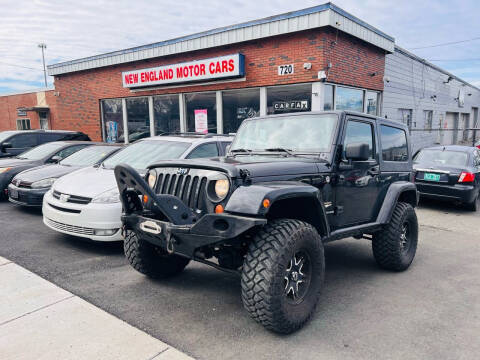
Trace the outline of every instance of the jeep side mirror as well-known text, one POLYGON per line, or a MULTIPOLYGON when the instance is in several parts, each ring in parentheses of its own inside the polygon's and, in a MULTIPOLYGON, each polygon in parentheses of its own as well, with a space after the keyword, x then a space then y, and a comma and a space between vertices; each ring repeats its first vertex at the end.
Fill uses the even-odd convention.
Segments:
POLYGON ((369 159, 370 155, 369 145, 366 143, 351 143, 346 145, 345 150, 345 156, 347 160, 356 161, 365 161, 369 159))
POLYGON ((4 152, 5 152, 6 149, 12 148, 12 144, 10 142, 6 142, 2 144, 1 147, 1 151, 4 152))
POLYGON ((53 156, 50 160, 49 162, 54 163, 58 163, 62 160, 64 159, 60 156, 53 156))

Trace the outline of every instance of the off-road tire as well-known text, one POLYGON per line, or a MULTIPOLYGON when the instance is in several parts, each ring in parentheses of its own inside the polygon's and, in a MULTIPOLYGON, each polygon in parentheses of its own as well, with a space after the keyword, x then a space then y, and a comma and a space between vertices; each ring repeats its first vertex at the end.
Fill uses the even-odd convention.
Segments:
POLYGON ((480 195, 477 195, 477 196, 472 202, 468 203, 465 204, 465 207, 469 210, 473 212, 477 212, 479 203, 478 205, 480 199, 479 198, 480 195))
POLYGON ((382 231, 374 234, 372 241, 372 248, 374 257, 378 265, 382 268, 394 271, 404 271, 409 267, 415 257, 418 240, 418 224, 416 214, 414 209, 409 203, 399 202, 396 205, 389 224, 386 225, 382 231), (404 224, 408 224, 409 233, 407 245, 402 245, 402 233, 404 224))
POLYGON ((244 262, 241 279, 242 297, 244 306, 253 319, 274 332, 287 334, 295 331, 302 327, 310 318, 314 312, 323 285, 325 269, 324 252, 321 238, 315 228, 309 224, 298 220, 286 219, 272 220, 258 232, 250 245, 244 262), (310 274, 309 286, 304 289, 304 294, 299 303, 291 303, 286 294, 286 288, 285 275, 291 260, 299 252, 308 254, 310 274))
POLYGON ((183 271, 189 262, 191 260, 174 254, 170 255, 164 250, 136 236, 135 232, 131 231, 127 231, 124 243, 124 249, 125 255, 132 267, 139 272, 151 278, 162 279, 174 276, 183 271))

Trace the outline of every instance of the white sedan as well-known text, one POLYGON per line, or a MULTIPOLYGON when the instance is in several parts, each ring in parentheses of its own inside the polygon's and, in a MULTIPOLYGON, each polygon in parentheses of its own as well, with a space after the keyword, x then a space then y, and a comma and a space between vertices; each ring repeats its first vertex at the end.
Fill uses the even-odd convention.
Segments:
POLYGON ((79 170, 58 179, 44 197, 42 210, 44 224, 56 231, 98 241, 116 241, 123 240, 121 232, 121 216, 122 208, 114 174, 114 168, 117 164, 124 163, 129 165, 141 172, 145 172, 149 165, 162 160, 224 156, 226 147, 232 141, 231 137, 206 135, 187 134, 175 136, 159 136, 141 140, 123 149, 107 159, 100 165, 79 170))

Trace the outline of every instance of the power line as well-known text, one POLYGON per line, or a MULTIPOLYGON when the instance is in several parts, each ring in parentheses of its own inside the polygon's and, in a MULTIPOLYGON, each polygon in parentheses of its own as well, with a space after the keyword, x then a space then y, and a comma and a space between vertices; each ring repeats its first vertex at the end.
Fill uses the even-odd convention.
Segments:
POLYGON ((14 64, 3 62, 0 61, 0 64, 10 66, 22 68, 28 69, 32 70, 43 71, 42 69, 29 67, 24 66, 20 65, 14 64))
POLYGON ((436 47, 451 45, 455 44, 468 42, 478 40, 480 40, 480 37, 476 37, 474 38, 451 42, 443 43, 432 45, 427 46, 410 48, 412 50, 422 49, 436 47))

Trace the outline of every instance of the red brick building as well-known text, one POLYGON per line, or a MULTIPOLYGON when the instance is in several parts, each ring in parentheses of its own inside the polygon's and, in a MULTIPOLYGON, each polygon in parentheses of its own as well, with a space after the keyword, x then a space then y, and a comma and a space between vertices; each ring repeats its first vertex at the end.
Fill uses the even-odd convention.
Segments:
POLYGON ((57 103, 54 90, 52 89, 40 89, 21 93, 0 95, 0 131, 17 129, 21 130, 34 129, 52 129, 57 125, 55 121, 57 103))
POLYGON ((121 141, 126 138, 177 131, 206 131, 222 133, 235 132, 242 120, 248 117, 293 111, 305 111, 329 109, 351 109, 375 114, 379 113, 380 101, 384 83, 385 55, 394 51, 394 39, 328 2, 319 6, 157 43, 52 65, 48 67, 49 75, 54 76, 55 87, 54 108, 50 112, 51 128, 84 131, 94 140, 121 141))

